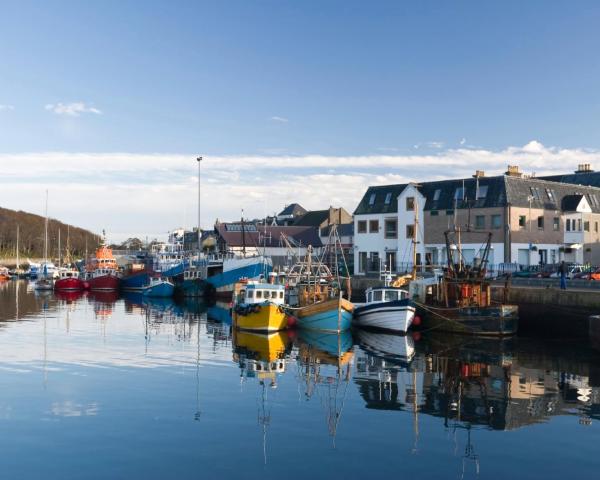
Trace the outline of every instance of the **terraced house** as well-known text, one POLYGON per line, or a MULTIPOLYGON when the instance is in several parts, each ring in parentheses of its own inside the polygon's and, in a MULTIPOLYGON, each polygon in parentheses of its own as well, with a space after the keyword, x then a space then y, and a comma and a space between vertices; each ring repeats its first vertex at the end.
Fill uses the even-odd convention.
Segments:
POLYGON ((580 263, 600 264, 600 188, 589 185, 600 184, 600 175, 592 172, 588 165, 582 165, 575 174, 542 178, 524 177, 516 166, 510 166, 504 175, 486 177, 483 171, 477 171, 471 178, 369 187, 354 213, 354 274, 365 274, 382 270, 403 271, 412 267, 413 234, 417 228, 416 260, 418 265, 430 265, 443 264, 446 260, 445 231, 460 227, 464 258, 468 263, 480 255, 488 231, 492 233, 490 263, 494 268, 513 268, 538 264, 557 263, 562 260, 580 263), (568 183, 565 179, 586 184, 568 183))

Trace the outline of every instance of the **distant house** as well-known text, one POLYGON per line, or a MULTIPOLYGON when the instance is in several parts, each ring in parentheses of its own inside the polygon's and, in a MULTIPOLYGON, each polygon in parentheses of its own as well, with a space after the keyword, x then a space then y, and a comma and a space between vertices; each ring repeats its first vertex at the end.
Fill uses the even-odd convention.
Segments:
POLYGON ((241 222, 229 223, 218 223, 214 226, 214 234, 216 238, 216 250, 220 252, 229 252, 237 254, 253 255, 264 254, 272 257, 274 266, 283 266, 290 263, 295 256, 302 257, 306 255, 309 244, 317 251, 323 247, 317 229, 311 227, 258 225, 251 223, 244 224, 243 228, 241 222))
POLYGON ((309 211, 297 219, 294 224, 296 226, 311 226, 319 229, 320 233, 324 233, 329 226, 335 224, 340 225, 345 224, 349 224, 353 222, 352 215, 343 208, 328 207, 330 208, 326 210, 321 210, 309 211))
POLYGON ((300 217, 307 213, 307 212, 302 206, 297 203, 293 203, 288 205, 275 217, 275 221, 277 225, 282 226, 288 226, 293 225, 296 220, 300 217))

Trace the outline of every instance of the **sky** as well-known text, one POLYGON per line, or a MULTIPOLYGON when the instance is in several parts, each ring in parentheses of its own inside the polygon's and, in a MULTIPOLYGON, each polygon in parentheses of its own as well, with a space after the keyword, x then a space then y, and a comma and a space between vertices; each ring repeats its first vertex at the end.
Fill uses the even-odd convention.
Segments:
POLYGON ((311 210, 341 205, 352 212, 369 185, 467 176, 480 168, 491 174, 503 172, 508 164, 518 164, 527 173, 571 172, 582 162, 600 168, 600 6, 599 2, 363 1, 204 1, 0 2, 0 206, 43 214, 45 193, 48 188, 50 216, 99 232, 105 228, 110 239, 164 235, 169 229, 197 224, 198 154, 203 156, 200 179, 202 225, 207 228, 217 219, 228 220, 272 214, 294 201, 311 210))

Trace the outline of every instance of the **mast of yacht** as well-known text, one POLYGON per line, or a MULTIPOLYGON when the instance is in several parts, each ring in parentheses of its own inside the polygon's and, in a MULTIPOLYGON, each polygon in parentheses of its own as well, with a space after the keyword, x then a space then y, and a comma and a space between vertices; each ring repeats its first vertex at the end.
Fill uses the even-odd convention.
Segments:
POLYGON ((44 246, 44 268, 43 273, 45 279, 47 276, 47 268, 48 246, 48 190, 46 190, 45 216, 45 223, 44 246))
POLYGON ((16 272, 18 276, 20 269, 19 244, 20 228, 19 224, 17 224, 16 241, 16 272))
POLYGON ((197 157, 198 167, 198 197, 197 201, 198 205, 198 213, 197 211, 198 216, 197 220, 198 238, 198 260, 200 259, 201 245, 201 229, 200 225, 201 223, 201 191, 200 187, 201 173, 201 164, 203 156, 197 157))
POLYGON ((58 266, 60 267, 62 266, 61 261, 61 231, 59 226, 58 233, 58 266))
POLYGON ((412 270, 411 279, 414 280, 416 279, 417 269, 417 249, 418 239, 417 234, 419 226, 418 205, 418 201, 415 195, 415 199, 413 204, 414 214, 414 223, 412 243, 413 245, 413 259, 412 264, 413 262, 412 270))

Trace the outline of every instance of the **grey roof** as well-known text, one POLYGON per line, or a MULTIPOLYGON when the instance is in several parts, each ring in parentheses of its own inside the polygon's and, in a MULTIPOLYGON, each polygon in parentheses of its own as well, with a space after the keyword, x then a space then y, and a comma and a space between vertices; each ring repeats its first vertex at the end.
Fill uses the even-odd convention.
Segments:
POLYGON ((312 226, 316 227, 320 226, 323 222, 329 218, 329 210, 320 210, 316 211, 310 211, 306 213, 295 221, 293 225, 296 226, 312 226))
POLYGON ((584 172, 567 174, 538 177, 538 178, 549 181, 557 182, 596 187, 600 187, 600 172, 587 171, 589 172, 584 172))
POLYGON ((293 203, 291 204, 286 206, 278 215, 279 216, 284 216, 291 215, 295 217, 302 215, 307 214, 307 210, 297 203, 293 203))
MULTIPOLYGON (((345 236, 352 236, 354 233, 354 223, 350 223, 348 224, 336 224, 337 228, 337 232, 340 237, 345 236)), ((328 226, 321 232, 322 236, 328 236, 330 232, 332 226, 328 226)))
MULTIPOLYGON (((418 187, 419 191, 426 197, 425 210, 451 210, 455 208, 486 208, 503 207, 508 204, 516 206, 551 209, 558 210, 562 208, 562 198, 569 195, 585 195, 593 211, 600 213, 600 188, 564 183, 537 178, 530 178, 502 175, 500 176, 446 180, 420 183, 418 187)), ((393 185, 369 187, 355 211, 354 215, 398 213, 397 198, 408 184, 393 185), (374 194, 374 202, 370 201, 374 194)))

